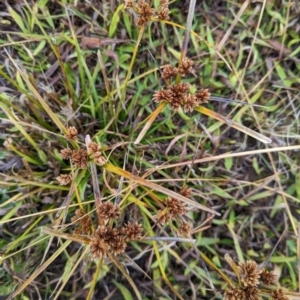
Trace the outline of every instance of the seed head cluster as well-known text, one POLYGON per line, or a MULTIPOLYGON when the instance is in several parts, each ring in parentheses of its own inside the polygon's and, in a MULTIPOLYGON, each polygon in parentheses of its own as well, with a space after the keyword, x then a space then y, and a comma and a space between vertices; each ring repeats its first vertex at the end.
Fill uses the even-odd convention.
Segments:
POLYGON ((155 9, 151 8, 150 7, 148 3, 142 0, 139 0, 138 3, 138 17, 136 23, 138 27, 144 26, 148 23, 153 15, 154 15, 155 9))
POLYGON ((127 242, 131 240, 138 240, 141 238, 142 230, 141 226, 137 223, 128 223, 122 228, 110 228, 106 226, 98 226, 97 230, 94 233, 91 238, 90 245, 90 251, 93 257, 96 258, 106 257, 109 250, 112 254, 116 255, 120 254, 124 252, 127 246, 127 242))
MULTIPOLYGON (((177 84, 168 84, 167 89, 162 89, 154 92, 152 99, 156 102, 160 102, 165 101, 169 103, 171 109, 176 110, 183 106, 184 112, 192 112, 195 107, 203 103, 206 103, 210 97, 210 94, 207 89, 202 89, 198 92, 194 94, 189 94, 190 86, 188 83, 179 83, 177 84)), ((168 65, 163 69, 162 73, 162 77, 168 83, 172 80, 179 74, 183 77, 192 72, 193 61, 189 59, 185 59, 180 67, 176 68, 170 65, 168 65)))
MULTIPOLYGON (((140 27, 143 26, 147 25, 147 24, 151 19, 151 18, 155 16, 155 9, 150 7, 149 3, 143 0, 139 0, 137 1, 137 5, 134 4, 134 1, 130 0, 124 0, 125 4, 124 5, 126 9, 134 8, 138 16, 136 21, 136 25, 140 27)), ((159 8, 157 12, 157 18, 161 20, 168 20, 170 11, 169 10, 169 1, 165 0, 161 0, 160 3, 159 8)))
MULTIPOLYGON (((238 269, 241 279, 242 286, 238 287, 232 286, 224 292, 224 300, 260 300, 262 299, 259 294, 259 290, 258 286, 260 283, 268 285, 273 284, 278 277, 272 272, 268 271, 264 269, 260 270, 257 265, 254 261, 249 260, 244 263, 240 262, 238 266, 238 269)), ((269 293, 273 300, 287 300, 289 299, 284 293, 282 289, 275 289, 269 293)))
MULTIPOLYGON (((64 148, 60 151, 61 157, 65 160, 70 160, 74 166, 80 169, 85 169, 87 166, 90 159, 95 163, 101 166, 106 163, 106 158, 102 154, 100 145, 94 142, 91 142, 88 147, 88 151, 84 149, 79 149, 73 150, 69 148, 64 148)), ((72 180, 71 174, 61 174, 56 178, 61 185, 65 185, 69 184, 72 180)), ((78 132, 75 127, 69 127, 65 136, 67 140, 76 140, 78 132)))
POLYGON ((85 212, 81 209, 77 209, 75 212, 75 216, 73 217, 72 217, 71 221, 77 224, 77 228, 74 231, 75 234, 87 235, 91 232, 92 228, 92 222, 90 216, 84 213, 85 212))
POLYGON ((241 276, 241 280, 244 286, 247 287, 251 286, 249 287, 257 286, 259 282, 260 275, 262 271, 257 268, 257 266, 256 262, 248 260, 246 263, 239 263, 238 269, 241 276))

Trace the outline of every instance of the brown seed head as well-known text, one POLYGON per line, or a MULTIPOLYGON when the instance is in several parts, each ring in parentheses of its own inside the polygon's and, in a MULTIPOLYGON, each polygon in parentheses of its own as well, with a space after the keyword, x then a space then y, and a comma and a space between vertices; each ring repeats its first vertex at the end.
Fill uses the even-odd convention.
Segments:
POLYGON ((59 181, 60 185, 67 185, 72 181, 72 177, 71 174, 60 174, 56 179, 59 181))
POLYGON ((187 112, 192 112, 197 105, 198 107, 198 100, 196 96, 194 95, 188 94, 185 98, 184 111, 187 112))
POLYGON ((124 5, 125 9, 128 9, 133 7, 133 1, 131 0, 125 0, 125 4, 124 5))
POLYGON ((98 153, 97 151, 94 155, 94 159, 95 163, 96 163, 101 166, 102 166, 107 162, 105 157, 102 155, 100 151, 98 153))
POLYGON ((148 3, 143 1, 144 0, 139 0, 138 3, 138 13, 139 15, 137 19, 137 26, 141 27, 142 26, 146 25, 149 22, 155 11, 154 9, 150 8, 148 3))
POLYGON ((169 15, 170 11, 169 11, 168 7, 161 7, 158 13, 158 18, 161 20, 169 20, 169 15))
POLYGON ((169 88, 170 92, 172 93, 172 97, 170 103, 169 101, 171 109, 176 110, 180 107, 184 105, 185 101, 186 93, 188 92, 190 85, 186 83, 181 83, 174 85, 169 88))
POLYGON ((185 186, 181 188, 180 193, 182 196, 189 198, 191 197, 192 191, 191 189, 185 186))
POLYGON ((109 244, 110 248, 114 255, 117 255, 124 252, 127 246, 126 241, 125 243, 125 238, 122 236, 117 236, 115 237, 109 241, 109 244))
POLYGON ((76 140, 77 138, 78 133, 77 129, 73 126, 69 127, 66 134, 66 138, 69 140, 76 140))
POLYGON ((141 238, 143 229, 142 228, 141 224, 139 224, 136 222, 134 223, 130 223, 126 224, 124 230, 126 237, 126 239, 127 241, 132 240, 139 240, 141 238))
POLYGON ((161 0, 160 2, 160 6, 168 6, 169 5, 169 1, 167 0, 161 0))
POLYGON ((120 207, 110 202, 103 202, 98 206, 97 211, 97 216, 102 219, 107 220, 111 218, 117 219, 119 217, 120 211, 120 207))
POLYGON ((162 225, 167 223, 171 217, 167 211, 163 210, 159 210, 157 213, 157 220, 161 225, 162 223, 162 225))
POLYGON ((83 169, 86 168, 88 161, 88 155, 86 150, 82 149, 77 149, 79 150, 74 150, 72 154, 71 159, 72 163, 78 167, 79 169, 83 169))
POLYGON ((276 281, 277 277, 272 271, 268 271, 264 269, 263 268, 261 275, 260 273, 260 278, 263 283, 263 284, 270 285, 274 283, 276 281))
POLYGON ((192 67, 194 63, 193 61, 187 58, 183 60, 181 67, 178 68, 179 73, 184 77, 187 74, 192 72, 192 67))
POLYGON ((170 103, 172 100, 172 91, 168 89, 166 90, 162 90, 164 89, 157 91, 155 91, 152 98, 154 101, 158 103, 159 102, 166 101, 170 103))
POLYGON ((186 213, 186 205, 182 203, 178 200, 174 198, 168 197, 166 201, 166 204, 168 208, 168 212, 170 216, 170 217, 174 218, 178 216, 179 215, 185 215, 186 213))
POLYGON ((101 148, 100 145, 94 142, 91 142, 88 147, 89 149, 92 153, 95 153, 101 150, 99 149, 101 148))
POLYGON ((180 225, 178 229, 178 234, 181 236, 190 236, 191 232, 191 228, 192 229, 190 225, 188 223, 184 223, 180 225))
POLYGON ((272 300, 289 300, 289 298, 288 297, 284 295, 284 293, 282 289, 278 289, 274 290, 271 294, 272 298, 272 300))
POLYGON ((231 288, 225 291, 223 300, 247 300, 245 292, 241 289, 234 287, 231 288))
POLYGON ((240 274, 242 278, 241 279, 242 282, 245 287, 253 287, 258 285, 259 283, 259 281, 260 275, 262 271, 257 268, 257 266, 256 262, 249 260, 245 263, 239 262, 239 266, 238 267, 240 274))
POLYGON ((92 222, 89 216, 90 215, 85 214, 83 210, 82 209, 78 209, 75 211, 75 215, 71 220, 72 222, 76 222, 79 223, 77 228, 75 229, 75 233, 77 234, 81 234, 86 235, 90 233, 92 226, 92 222))
POLYGON ((199 104, 206 103, 207 103, 210 97, 210 92, 209 94, 208 89, 202 89, 197 93, 195 95, 197 98, 197 100, 199 104))
POLYGON ((168 65, 164 67, 162 73, 161 77, 166 80, 168 80, 174 78, 178 73, 178 69, 172 66, 172 65, 168 65))
POLYGON ((245 299, 248 300, 261 300, 261 297, 259 295, 259 291, 257 287, 248 287, 244 289, 245 295, 246 296, 245 299))
POLYGON ((103 240, 102 240, 97 237, 92 237, 90 243, 90 251, 94 259, 95 258, 99 258, 106 257, 106 254, 110 247, 106 244, 105 244, 103 240))
POLYGON ((72 150, 68 148, 65 148, 61 150, 60 153, 62 157, 62 158, 66 160, 66 159, 70 159, 72 155, 73 151, 72 150))

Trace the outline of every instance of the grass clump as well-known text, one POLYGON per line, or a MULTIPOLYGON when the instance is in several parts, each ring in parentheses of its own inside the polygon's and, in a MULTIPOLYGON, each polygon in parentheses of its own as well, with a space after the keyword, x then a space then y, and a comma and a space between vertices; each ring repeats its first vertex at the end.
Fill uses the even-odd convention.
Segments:
POLYGON ((118 2, 54 1, 1 3, 0 53, 3 63, 0 69, 1 157, 0 171, 1 197, 1 281, 0 294, 9 299, 89 299, 95 298, 132 299, 274 299, 278 300, 299 299, 298 267, 299 251, 298 209, 299 197, 299 128, 297 119, 299 74, 297 22, 300 9, 294 3, 235 1, 204 1, 195 5, 181 1, 130 1, 118 2), (249 105, 230 105, 224 98, 239 99, 249 105))

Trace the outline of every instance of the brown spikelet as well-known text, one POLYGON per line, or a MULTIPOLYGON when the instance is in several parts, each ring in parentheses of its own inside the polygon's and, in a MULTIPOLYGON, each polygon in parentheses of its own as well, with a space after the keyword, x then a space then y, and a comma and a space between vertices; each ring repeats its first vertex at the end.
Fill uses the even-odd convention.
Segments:
POLYGON ((113 254, 116 255, 117 255, 124 252, 127 246, 126 241, 125 243, 125 238, 122 236, 118 235, 108 241, 108 243, 113 254))
POLYGON ((131 0, 125 0, 125 4, 124 5, 125 9, 128 9, 133 7, 133 1, 131 0))
POLYGON ((169 88, 172 94, 172 98, 170 102, 169 101, 171 109, 175 110, 184 105, 186 94, 189 91, 190 85, 186 83, 180 83, 175 85, 174 85, 169 88))
POLYGON ((74 150, 72 154, 71 159, 72 163, 78 167, 79 169, 83 169, 86 168, 88 161, 88 155, 86 150, 82 149, 77 149, 79 150, 74 150))
POLYGON ((154 9, 150 8, 148 3, 142 0, 139 0, 138 3, 138 15, 137 22, 136 22, 139 27, 146 25, 149 22, 155 11, 154 9))
POLYGON ((122 229, 112 228, 108 228, 104 226, 98 226, 97 230, 95 231, 94 236, 95 237, 99 240, 101 240, 104 245, 106 245, 106 249, 108 249, 115 255, 117 255, 124 252, 127 245, 125 241, 124 230, 122 229))
POLYGON ((77 138, 78 133, 77 129, 73 126, 72 126, 68 128, 66 135, 65 135, 68 140, 76 140, 77 138))
POLYGON ((136 222, 134 223, 130 223, 126 224, 124 230, 126 237, 126 239, 127 241, 132 240, 139 240, 141 238, 142 232, 143 231, 142 228, 141 224, 139 224, 136 222))
POLYGON ((171 217, 168 212, 169 211, 163 210, 159 210, 157 213, 157 220, 161 225, 162 223, 162 225, 167 223, 170 219, 171 217))
POLYGON ((248 287, 244 289, 245 295, 245 299, 248 300, 261 300, 261 297, 259 295, 259 291, 257 287, 248 287))
POLYGON ((61 174, 56 178, 60 184, 61 185, 67 185, 72 181, 72 177, 71 174, 61 174))
POLYGON ((189 198, 191 197, 192 191, 191 189, 185 186, 181 188, 180 193, 182 196, 189 198))
POLYGON ((284 293, 282 289, 278 289, 274 290, 271 294, 272 298, 272 300, 289 300, 289 298, 288 297, 284 295, 284 293))
POLYGON ((111 218, 117 219, 120 213, 120 209, 119 206, 114 204, 110 202, 103 202, 98 206, 97 210, 97 214, 98 218, 105 220, 107 220, 111 218))
POLYGON ((268 271, 264 269, 263 268, 261 275, 260 273, 260 278, 263 284, 267 285, 271 285, 272 284, 276 281, 277 277, 272 271, 268 271))
POLYGON ((210 92, 209 94, 208 89, 202 89, 197 93, 195 95, 197 98, 197 100, 199 104, 206 103, 207 103, 210 97, 210 92))
POLYGON ((239 262, 238 270, 239 270, 241 276, 241 280, 244 286, 247 287, 254 287, 258 285, 261 272, 262 271, 258 269, 257 266, 256 262, 249 260, 245 263, 239 262))
POLYGON ((185 98, 184 111, 187 112, 192 112, 197 105, 198 107, 198 101, 196 96, 194 95, 188 94, 185 98))
POLYGON ((161 77, 166 80, 168 80, 174 78, 178 73, 178 69, 172 66, 172 65, 168 65, 164 67, 162 72, 161 77))
POLYGON ((168 89, 166 90, 162 90, 164 89, 157 91, 155 91, 152 98, 154 101, 158 103, 164 101, 171 102, 172 100, 172 91, 168 89))
POLYGON ((93 153, 99 152, 100 150, 100 145, 94 142, 91 142, 88 147, 89 150, 93 153))
POLYGON ((174 198, 168 197, 166 201, 166 203, 170 217, 174 218, 178 216, 178 215, 182 215, 186 214, 186 205, 182 203, 178 200, 174 198))
POLYGON ((170 11, 169 11, 168 7, 161 7, 159 11, 158 10, 158 15, 157 15, 160 20, 169 20, 169 15, 170 11))
POLYGON ((94 159, 95 163, 96 163, 101 166, 102 166, 107 162, 105 157, 104 157, 100 151, 96 152, 94 155, 94 159))
POLYGON ((62 158, 66 160, 71 158, 73 152, 72 150, 68 148, 65 148, 61 150, 60 153, 62 157, 62 158))
POLYGON ((191 228, 192 229, 190 225, 188 223, 184 223, 180 225, 178 229, 178 234, 181 236, 190 236, 191 232, 191 228))
POLYGON ((187 58, 183 60, 182 65, 178 68, 178 72, 180 73, 182 77, 186 76, 187 74, 192 72, 192 67, 194 63, 193 61, 187 58))
POLYGON ((223 300, 247 300, 245 292, 243 290, 236 287, 233 287, 225 291, 223 300))
POLYGON ((91 238, 90 245, 90 251, 94 259, 95 258, 99 258, 106 257, 106 253, 109 251, 110 247, 106 244, 105 244, 103 240, 99 239, 99 238, 94 236, 94 237, 91 238))
POLYGON ((74 215, 71 219, 72 222, 76 222, 80 224, 76 225, 79 226, 75 229, 74 233, 77 234, 81 234, 86 235, 90 233, 92 226, 92 222, 89 216, 90 215, 85 214, 83 210, 81 209, 77 209, 75 212, 75 217, 74 215))

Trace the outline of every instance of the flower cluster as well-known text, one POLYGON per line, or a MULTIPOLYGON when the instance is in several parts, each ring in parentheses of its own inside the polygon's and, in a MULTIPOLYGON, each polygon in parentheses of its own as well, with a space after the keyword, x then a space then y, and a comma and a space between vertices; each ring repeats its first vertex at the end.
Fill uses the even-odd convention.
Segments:
MULTIPOLYGON (((154 8, 150 8, 149 3, 143 0, 138 0, 137 5, 137 7, 134 3, 134 1, 130 0, 125 0, 125 8, 128 9, 134 8, 138 16, 136 22, 137 26, 141 27, 147 25, 147 24, 155 14, 155 10, 154 8)), ((157 18, 161 20, 168 20, 169 18, 169 1, 167 0, 161 0, 160 2, 159 9, 157 13, 157 18)))
MULTIPOLYGON (((179 83, 172 85, 168 85, 167 89, 162 89, 154 93, 152 98, 155 102, 159 102, 164 101, 168 102, 171 108, 175 110, 179 108, 179 107, 183 107, 184 111, 186 112, 190 111, 191 113, 195 107, 203 103, 206 103, 210 97, 210 94, 207 89, 202 89, 198 92, 194 94, 189 94, 190 86, 188 83, 179 83)), ((167 82, 173 79, 179 74, 184 77, 187 74, 192 72, 193 61, 189 59, 185 59, 180 67, 176 68, 170 65, 168 65, 163 69, 162 74, 162 78, 167 82)))
POLYGON ((122 228, 109 228, 105 226, 99 226, 92 236, 90 242, 90 252, 94 258, 99 258, 106 257, 109 250, 112 254, 117 255, 124 252, 127 246, 127 242, 131 240, 138 240, 141 238, 142 230, 141 225, 137 223, 129 223, 122 228))
MULTIPOLYGON (((102 154, 100 150, 100 146, 92 141, 89 145, 88 151, 84 149, 79 149, 73 150, 69 148, 65 148, 60 151, 61 156, 65 160, 70 160, 74 166, 78 168, 78 169, 82 169, 86 168, 90 158, 96 163, 101 166, 106 163, 106 159, 102 154)), ((65 185, 69 184, 72 180, 72 176, 69 174, 61 174, 56 178, 61 185, 65 185)), ((69 127, 67 132, 65 136, 69 140, 76 140, 78 132, 75 127, 69 127)))
POLYGON ((90 215, 86 215, 82 209, 78 209, 75 211, 75 215, 76 216, 72 217, 71 221, 77 223, 77 227, 74 231, 75 234, 79 234, 86 235, 90 233, 92 228, 92 222, 90 217, 88 216, 90 215))
POLYGON ((153 15, 154 15, 155 9, 151 8, 150 7, 148 3, 142 0, 139 0, 138 3, 138 17, 136 22, 139 27, 146 25, 150 20, 153 15))
MULTIPOLYGON (((161 224, 165 224, 170 220, 176 220, 180 222, 180 224, 178 228, 178 234, 181 236, 190 236, 192 229, 189 223, 184 222, 182 217, 186 216, 187 212, 187 208, 185 204, 181 202, 177 199, 176 198, 168 197, 166 200, 165 204, 166 204, 165 208, 158 211, 157 216, 157 221, 161 224)), ((183 187, 180 192, 181 195, 187 197, 188 199, 191 195, 191 191, 188 187, 183 187)))
MULTIPOLYGON (((277 278, 277 276, 272 272, 268 271, 264 269, 260 270, 255 262, 249 260, 244 263, 239 262, 238 269, 241 280, 242 286, 238 287, 233 286, 229 289, 225 291, 224 296, 224 300, 261 300, 259 293, 258 285, 261 283, 268 285, 274 284, 277 278)), ((272 291, 271 290, 270 294, 273 300, 287 300, 289 299, 284 293, 282 289, 276 289, 272 291)))

